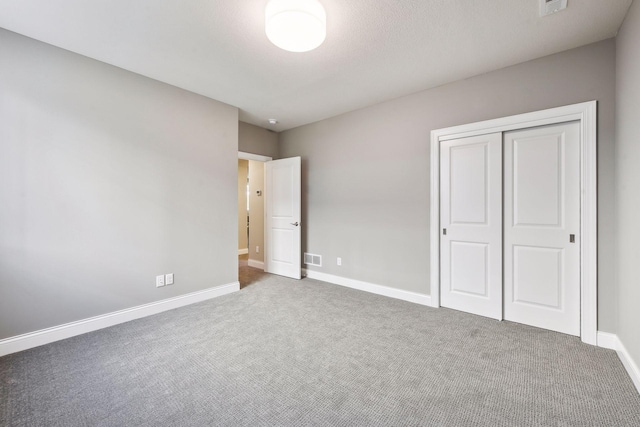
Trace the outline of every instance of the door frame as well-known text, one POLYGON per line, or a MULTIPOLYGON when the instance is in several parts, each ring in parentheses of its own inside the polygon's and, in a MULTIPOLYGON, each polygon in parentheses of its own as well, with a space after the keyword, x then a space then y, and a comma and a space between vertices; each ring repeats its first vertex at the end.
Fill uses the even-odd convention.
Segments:
POLYGON ((238 159, 251 160, 263 162, 272 161, 273 159, 272 157, 254 154, 252 153, 238 151, 238 159))
POLYGON ((580 189, 581 195, 580 206, 581 228, 580 251, 580 335, 582 342, 596 346, 597 324, 597 100, 468 124, 439 129, 431 131, 431 147, 430 164, 431 168, 430 215, 430 291, 432 307, 440 307, 440 163, 440 142, 447 140, 498 132, 503 132, 540 126, 576 121, 580 121, 580 189))

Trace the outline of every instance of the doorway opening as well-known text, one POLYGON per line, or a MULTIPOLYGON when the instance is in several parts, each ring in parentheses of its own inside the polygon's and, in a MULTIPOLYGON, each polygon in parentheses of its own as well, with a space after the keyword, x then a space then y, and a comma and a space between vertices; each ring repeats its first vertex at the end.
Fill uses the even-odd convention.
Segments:
POLYGON ((238 258, 239 280, 241 289, 257 281, 264 274, 264 252, 265 244, 264 221, 264 165, 266 161, 271 161, 270 157, 238 152, 238 258))
MULTIPOLYGON (((239 160, 238 190, 238 256, 247 254, 245 268, 250 268, 295 279, 301 279, 301 158, 297 157, 273 160, 270 157, 239 152, 238 159, 247 161, 245 174, 244 169, 245 163, 239 160)), ((240 274, 240 287, 244 287, 242 274, 240 274)))

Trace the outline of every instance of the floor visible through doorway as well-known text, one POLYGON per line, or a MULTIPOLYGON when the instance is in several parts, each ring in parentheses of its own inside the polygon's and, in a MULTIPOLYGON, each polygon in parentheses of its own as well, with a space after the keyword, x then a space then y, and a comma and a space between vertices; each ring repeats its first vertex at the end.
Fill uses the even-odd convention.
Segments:
POLYGON ((256 268, 248 266, 248 254, 244 254, 238 256, 239 272, 239 277, 240 289, 243 289, 248 286, 258 281, 266 275, 263 270, 256 268))

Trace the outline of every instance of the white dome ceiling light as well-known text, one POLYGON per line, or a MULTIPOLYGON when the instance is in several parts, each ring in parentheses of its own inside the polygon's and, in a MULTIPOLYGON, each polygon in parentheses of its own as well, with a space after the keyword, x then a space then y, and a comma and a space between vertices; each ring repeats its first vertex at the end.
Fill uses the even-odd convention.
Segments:
POLYGON ((270 0, 265 9, 265 29, 268 39, 275 45, 285 50, 293 52, 306 52, 316 48, 322 44, 326 36, 326 14, 323 6, 316 0, 270 0))

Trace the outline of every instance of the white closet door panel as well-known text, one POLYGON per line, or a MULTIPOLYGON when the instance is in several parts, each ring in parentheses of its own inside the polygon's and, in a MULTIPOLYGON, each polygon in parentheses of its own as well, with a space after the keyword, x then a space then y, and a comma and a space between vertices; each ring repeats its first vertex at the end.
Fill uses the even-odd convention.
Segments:
POLYGON ((513 301, 518 303, 529 304, 556 309, 560 309, 562 305, 562 293, 563 253, 562 249, 541 247, 521 246, 513 245, 513 301))
POLYGON ((501 133, 441 142, 441 233, 441 304, 447 307, 497 319, 502 319, 502 172, 501 133))
POLYGON ((485 142, 476 144, 462 145, 451 147, 449 152, 450 158, 450 220, 452 224, 479 224, 486 225, 488 204, 487 195, 488 174, 487 167, 488 146, 485 142))
POLYGON ((580 262, 579 258, 580 206, 580 169, 579 145, 580 131, 578 122, 504 133, 504 319, 574 335, 580 335, 580 262))
POLYGON ((488 253, 489 245, 484 243, 458 242, 452 241, 450 245, 451 267, 451 280, 450 288, 452 293, 465 294, 487 298, 489 295, 488 266, 488 253))
POLYGON ((526 226, 531 225, 539 227, 549 226, 554 227, 561 226, 563 209, 560 203, 562 198, 562 179, 561 174, 562 168, 559 163, 562 159, 562 143, 560 135, 525 138, 516 142, 513 147, 513 180, 513 201, 514 205, 513 214, 514 226, 526 226))

